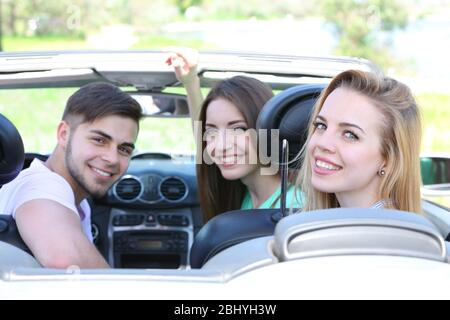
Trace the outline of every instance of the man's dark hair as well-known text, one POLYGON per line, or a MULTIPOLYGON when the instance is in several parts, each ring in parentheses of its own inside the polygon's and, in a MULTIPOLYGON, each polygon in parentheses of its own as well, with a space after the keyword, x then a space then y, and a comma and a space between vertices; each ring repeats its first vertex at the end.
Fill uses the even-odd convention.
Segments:
POLYGON ((138 102, 129 95, 116 86, 108 83, 97 82, 85 85, 78 90, 68 99, 63 115, 62 120, 67 121, 76 126, 82 123, 93 122, 98 119, 108 116, 115 115, 130 118, 139 124, 139 121, 142 117, 142 110, 138 102), (71 122, 73 116, 78 120, 75 123, 71 122))

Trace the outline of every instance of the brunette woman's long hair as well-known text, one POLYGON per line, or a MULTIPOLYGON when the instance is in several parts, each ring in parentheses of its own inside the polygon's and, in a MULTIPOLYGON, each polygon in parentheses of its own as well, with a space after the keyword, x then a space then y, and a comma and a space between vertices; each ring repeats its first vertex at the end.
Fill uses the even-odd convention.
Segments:
MULTIPOLYGON (((213 100, 224 99, 235 105, 242 114, 246 122, 248 129, 255 129, 257 118, 263 106, 273 95, 271 88, 259 80, 250 77, 242 76, 237 76, 221 81, 214 86, 207 96, 202 106, 199 118, 202 124, 201 139, 205 134, 206 112, 209 105, 213 100)), ((217 165, 205 163, 205 159, 201 159, 200 164, 197 164, 197 173, 200 201, 205 222, 217 215, 224 212, 239 209, 246 193, 246 186, 239 180, 226 180, 222 175, 217 165)), ((200 157, 207 156, 205 151, 206 145, 206 141, 201 140, 201 152, 200 157)), ((213 162, 209 159, 209 163, 213 162)))

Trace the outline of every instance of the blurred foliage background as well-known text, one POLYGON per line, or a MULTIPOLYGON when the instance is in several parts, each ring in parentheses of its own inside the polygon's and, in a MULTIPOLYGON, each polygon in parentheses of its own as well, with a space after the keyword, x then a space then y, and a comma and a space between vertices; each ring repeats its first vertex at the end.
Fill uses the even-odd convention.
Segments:
POLYGON ((130 34, 135 39, 130 46, 134 48, 159 47, 172 44, 194 46, 198 48, 211 48, 210 44, 194 39, 181 39, 171 40, 166 31, 165 26, 176 21, 210 21, 256 19, 262 20, 279 19, 302 19, 308 17, 320 17, 333 31, 338 40, 333 53, 340 55, 364 57, 383 67, 388 67, 396 63, 385 44, 380 39, 383 33, 405 28, 408 24, 440 8, 444 1, 386 0, 279 0, 275 1, 255 0, 151 0, 7 0, 1 0, 1 21, 4 38, 3 47, 5 51, 29 50, 34 48, 41 49, 39 43, 47 45, 49 49, 66 48, 89 48, 89 36, 102 32, 108 26, 129 26, 130 34))
MULTIPOLYGON (((306 37, 314 30, 295 30, 291 43, 301 43, 297 48, 305 49, 321 41, 330 47, 330 52, 320 53, 362 57, 374 62, 389 74, 421 77, 415 67, 415 61, 397 56, 392 51, 393 44, 392 35, 436 13, 450 13, 450 0, 278 0, 274 1, 260 0, 33 0, 0 0, 0 49, 5 51, 103 49, 161 49, 170 45, 194 47, 200 50, 211 49, 226 49, 224 33, 228 31, 234 32, 237 49, 243 43, 238 41, 245 35, 237 28, 229 31, 237 21, 250 23, 265 42, 263 48, 268 50, 278 46, 277 39, 263 39, 268 29, 259 30, 260 22, 276 21, 281 27, 275 32, 284 33, 297 26, 294 22, 308 20, 318 21, 319 25, 333 35, 332 39, 306 37), (213 27, 217 34, 215 38, 206 37, 198 29, 213 27)), ((54 140, 54 129, 59 119, 48 119, 62 110, 69 92, 22 91, 0 92, 0 111, 12 118, 26 138, 28 151, 48 150, 54 140), (48 138, 43 140, 36 134, 44 132, 48 138), (27 124, 31 118, 35 125, 27 124), (35 108, 38 103, 44 107, 35 108)), ((422 108, 424 123, 423 151, 450 152, 450 94, 444 84, 444 90, 435 90, 437 85, 426 80, 414 85, 413 89, 422 108)), ((176 148, 183 151, 194 146, 192 141, 186 142, 176 137, 190 137, 190 127, 188 121, 182 125, 178 123, 170 130, 166 130, 170 124, 151 123, 148 130, 143 130, 148 136, 141 140, 143 149, 176 148), (157 139, 152 134, 159 134, 171 140, 157 139), (149 146, 150 142, 159 144, 149 146)), ((439 39, 429 50, 437 56, 446 43, 445 39, 439 39)), ((438 65, 437 70, 445 75, 445 70, 438 65)), ((288 54, 303 54, 289 49, 288 54)), ((417 44, 417 52, 426 45, 417 44)), ((437 83, 441 83, 440 75, 436 75, 437 83)))

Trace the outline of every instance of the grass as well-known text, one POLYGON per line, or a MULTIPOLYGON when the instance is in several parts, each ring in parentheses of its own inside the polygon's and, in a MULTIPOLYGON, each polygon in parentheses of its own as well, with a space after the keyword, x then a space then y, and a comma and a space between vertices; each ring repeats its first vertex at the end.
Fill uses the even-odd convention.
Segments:
MULTIPOLYGON (((56 143, 56 129, 68 98, 76 89, 17 89, 15 90, 0 90, 0 113, 4 115, 8 118, 15 124, 22 136, 25 146, 25 151, 30 152, 51 153, 56 143)), ((194 141, 190 121, 188 118, 146 118, 142 121, 137 144, 137 151, 160 151, 182 153, 193 153, 195 149, 194 141)))
MULTIPOLYGON (((15 90, 0 90, 0 112, 13 122, 21 133, 25 144, 25 149, 30 152, 39 152, 46 153, 51 152, 56 142, 56 128, 62 114, 67 99, 76 89, 17 89, 15 90)), ((195 149, 190 121, 186 118, 146 118, 142 123, 137 145, 138 150, 175 152, 180 153, 193 153, 195 149)), ((422 147, 422 152, 450 152, 450 128, 448 124, 450 119, 450 95, 425 93, 417 96, 422 112, 424 127, 424 133, 422 147)))
MULTIPOLYGON (((28 37, 24 36, 18 37, 5 36, 3 40, 3 45, 4 51, 16 52, 19 51, 41 51, 64 50, 75 50, 98 49, 94 44, 83 38, 79 37, 73 37, 69 39, 63 36, 28 37)), ((129 49, 163 49, 170 46, 175 46, 190 47, 200 49, 218 49, 214 46, 198 39, 190 37, 179 38, 175 39, 160 35, 145 35, 138 38, 137 42, 129 49)))
POLYGON ((132 49, 163 49, 167 47, 172 46, 185 47, 196 48, 200 50, 204 50, 208 49, 210 50, 217 49, 217 47, 213 45, 204 42, 204 41, 194 38, 190 37, 178 38, 169 38, 164 36, 151 35, 147 36, 140 37, 138 41, 132 47, 132 49))
POLYGON ((67 99, 74 90, 67 89, 61 90, 33 90, 0 90, 0 113, 10 119, 18 129, 21 134, 24 141, 26 151, 47 153, 51 151, 56 140, 56 129, 67 99))
POLYGON ((425 152, 443 152, 450 153, 450 94, 423 93, 416 97, 422 113, 423 125, 423 129, 422 150, 425 152))
POLYGON ((64 36, 56 36, 34 37, 25 37, 27 36, 15 37, 5 36, 3 40, 3 50, 6 51, 16 52, 19 51, 41 51, 64 50, 76 50, 89 49, 89 45, 86 40, 82 38, 72 37, 68 42, 68 38, 64 36))

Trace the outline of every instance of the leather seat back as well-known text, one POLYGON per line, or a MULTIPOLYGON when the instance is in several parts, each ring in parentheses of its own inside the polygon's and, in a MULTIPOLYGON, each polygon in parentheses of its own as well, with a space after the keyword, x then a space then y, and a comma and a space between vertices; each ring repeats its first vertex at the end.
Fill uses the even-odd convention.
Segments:
MULTIPOLYGON (((0 114, 0 187, 16 178, 22 169, 24 164, 24 147, 22 139, 17 129, 7 118, 0 114)), ((21 238, 14 220, 11 215, 4 215, 0 211, 0 241, 8 243, 25 251, 30 252, 30 251, 21 238)))
MULTIPOLYGON (((192 268, 200 268, 214 255, 229 247, 245 241, 260 237, 273 235, 276 224, 281 218, 280 209, 256 209, 254 210, 237 210, 221 214, 210 220, 198 233, 191 249, 190 262, 192 268)), ((257 122, 257 130, 266 129, 267 135, 267 151, 271 150, 270 130, 279 129, 280 146, 285 138, 289 144, 289 160, 291 161, 296 158, 306 140, 307 131, 310 115, 314 105, 321 92, 325 88, 325 84, 310 84, 292 87, 278 94, 268 101, 260 112, 257 122)), ((290 167, 297 168, 299 162, 291 162, 290 167)), ((279 155, 283 154, 280 149, 279 155)))

